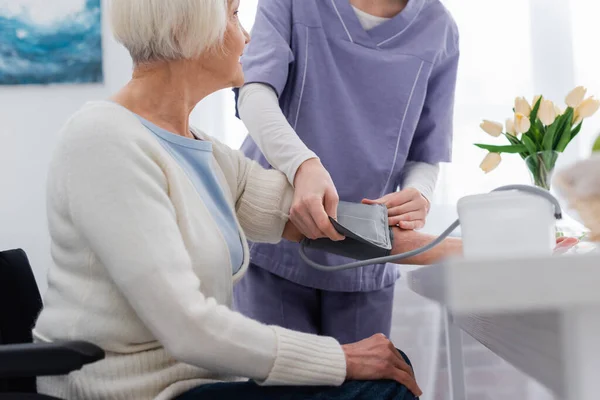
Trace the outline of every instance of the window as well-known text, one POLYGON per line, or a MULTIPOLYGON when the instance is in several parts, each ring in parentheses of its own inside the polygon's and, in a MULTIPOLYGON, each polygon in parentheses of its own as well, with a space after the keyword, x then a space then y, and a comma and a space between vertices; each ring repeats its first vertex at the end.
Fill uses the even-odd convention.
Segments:
MULTIPOLYGON (((247 134, 247 130, 242 122, 235 117, 235 103, 233 93, 231 89, 226 89, 213 94, 204 99, 194 110, 190 118, 192 124, 196 127, 212 135, 221 141, 233 148, 239 148, 247 134)), ((250 31, 254 22, 258 0, 244 0, 240 2, 239 15, 240 20, 245 29, 250 31)))
MULTIPOLYGON (((573 24, 573 49, 575 72, 576 79, 579 84, 587 86, 589 91, 587 95, 593 95, 597 98, 600 98, 600 53, 598 50, 596 28, 600 14, 600 2, 587 0, 571 0, 572 20, 577 22, 573 24)), ((600 132, 600 115, 597 114, 585 122, 585 127, 581 135, 579 156, 587 156, 591 149, 593 142, 600 132)))
MULTIPOLYGON (((486 176, 477 168, 485 152, 474 147, 473 142, 495 142, 478 128, 483 118, 504 122, 511 112, 511 105, 515 97, 524 96, 531 102, 535 94, 542 93, 563 108, 565 95, 578 84, 589 88, 588 95, 600 96, 600 53, 593 50, 596 46, 596 38, 591 34, 600 14, 600 3, 586 0, 528 0, 479 1, 475 0, 445 0, 446 5, 455 18, 460 30, 462 55, 458 79, 455 120, 454 162, 443 167, 436 202, 453 203, 466 194, 484 192, 505 184, 530 183, 527 168, 517 155, 503 155, 503 162, 498 169, 486 176)), ((599 114, 585 121, 583 131, 559 159, 558 169, 589 154, 592 141, 600 130, 599 114)))
POLYGON ((520 157, 503 156, 503 162, 497 170, 486 176, 478 167, 486 152, 473 146, 475 142, 492 143, 492 138, 479 129, 482 118, 503 122, 510 115, 514 97, 524 94, 530 101, 533 97, 531 43, 529 35, 530 21, 529 8, 523 6, 523 0, 506 0, 494 2, 475 0, 449 0, 445 3, 459 26, 461 53, 455 108, 453 163, 443 166, 435 202, 453 203, 466 194, 487 191, 507 183, 526 183, 530 180, 520 157))

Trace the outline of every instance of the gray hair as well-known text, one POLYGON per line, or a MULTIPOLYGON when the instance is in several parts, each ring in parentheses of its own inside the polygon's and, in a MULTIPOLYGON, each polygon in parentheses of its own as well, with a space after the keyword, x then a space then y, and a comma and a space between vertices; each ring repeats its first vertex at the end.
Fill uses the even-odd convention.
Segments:
POLYGON ((167 60, 192 59, 198 57, 205 51, 222 44, 227 25, 228 0, 112 0, 110 6, 110 16, 113 34, 116 40, 128 50, 135 64, 167 60))

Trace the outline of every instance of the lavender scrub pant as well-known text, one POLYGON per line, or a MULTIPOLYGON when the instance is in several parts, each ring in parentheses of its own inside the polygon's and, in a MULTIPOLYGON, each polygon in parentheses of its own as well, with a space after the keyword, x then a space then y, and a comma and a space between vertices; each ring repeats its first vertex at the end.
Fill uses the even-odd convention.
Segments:
POLYGON ((234 289, 234 306, 236 310, 249 317, 266 324, 279 326, 302 332, 334 337, 342 344, 352 343, 369 337, 380 332, 389 337, 390 332, 394 290, 394 285, 373 292, 337 292, 315 289, 297 284, 273 274, 251 263, 246 274, 234 289))

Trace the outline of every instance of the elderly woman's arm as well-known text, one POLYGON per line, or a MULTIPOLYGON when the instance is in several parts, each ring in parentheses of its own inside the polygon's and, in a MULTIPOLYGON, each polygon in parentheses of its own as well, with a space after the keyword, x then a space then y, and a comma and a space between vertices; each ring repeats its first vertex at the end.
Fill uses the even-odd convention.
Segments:
POLYGON ((285 227, 290 225, 289 214, 294 192, 283 173, 276 170, 266 170, 256 163, 244 157, 242 171, 240 175, 241 180, 238 185, 239 194, 237 200, 236 209, 238 218, 243 229, 249 240, 255 242, 276 243, 280 241, 286 231, 285 227))
POLYGON ((231 190, 235 200, 236 213, 245 234, 250 241, 266 243, 277 243, 283 238, 298 241, 301 237, 289 222, 289 213, 292 202, 294 191, 284 174, 277 170, 263 168, 256 162, 246 157, 241 151, 235 150, 224 144, 213 139, 213 153, 226 175, 236 177, 236 182, 230 182, 231 190))
MULTIPOLYGON (((461 239, 455 238, 447 238, 434 248, 422 254, 399 261, 400 264, 415 265, 429 265, 437 262, 445 258, 462 254, 462 243, 461 239)), ((424 246, 430 243, 438 237, 411 230, 405 230, 395 227, 393 228, 393 243, 391 255, 395 255, 411 251, 424 246)), ((299 242, 303 237, 299 230, 290 222, 286 224, 284 231, 284 238, 291 241, 299 242)))
MULTIPOLYGON (((436 263, 445 258, 460 255, 462 254, 462 243, 461 239, 455 238, 448 238, 443 241, 439 245, 424 253, 398 262, 402 264, 427 265, 436 263)), ((411 230, 405 230, 393 227, 393 241, 392 254, 401 254, 424 246, 430 243, 438 237, 411 230)))
MULTIPOLYGON (((436 247, 420 255, 399 261, 400 264, 428 265, 436 263, 445 258, 462 255, 463 249, 461 239, 451 237, 446 239, 436 247)), ((413 250, 424 246, 432 242, 437 237, 425 234, 416 231, 404 230, 398 228, 394 228, 394 238, 392 254, 398 254, 413 250)), ((558 255, 568 251, 578 243, 578 239, 567 237, 557 238, 554 254, 558 255)))
MULTIPOLYGON (((414 265, 430 265, 439 262, 445 258, 462 255, 463 248, 461 239, 449 237, 442 241, 439 245, 424 253, 419 255, 398 261, 399 264, 414 265)), ((405 230, 395 227, 393 229, 393 244, 391 254, 394 255, 400 254, 420 248, 430 243, 438 237, 411 230, 405 230)), ((564 238, 557 238, 557 244, 554 250, 554 254, 561 254, 568 251, 579 242, 576 238, 562 237, 564 238)), ((302 237, 299 231, 291 223, 287 223, 284 233, 284 237, 289 240, 296 241, 300 241, 302 237)))

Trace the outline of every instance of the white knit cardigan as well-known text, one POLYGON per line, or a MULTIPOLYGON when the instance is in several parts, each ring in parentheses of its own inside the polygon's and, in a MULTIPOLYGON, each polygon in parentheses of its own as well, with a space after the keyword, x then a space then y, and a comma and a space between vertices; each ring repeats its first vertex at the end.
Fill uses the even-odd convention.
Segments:
POLYGON ((183 170, 130 111, 112 102, 94 102, 86 105, 70 119, 64 128, 50 168, 47 205, 53 262, 49 269, 48 290, 44 297, 44 306, 33 332, 37 341, 84 340, 97 344, 107 352, 107 358, 66 376, 43 378, 38 381, 40 392, 68 399, 170 399, 195 386, 211 382, 250 378, 266 385, 339 385, 344 381, 346 370, 344 354, 339 343, 332 338, 320 337, 261 324, 230 310, 232 286, 246 271, 249 259, 246 237, 256 242, 276 242, 281 239, 293 192, 282 172, 265 170, 242 154, 198 132, 200 138, 213 142, 214 168, 239 221, 245 260, 243 268, 233 277, 227 245, 210 213, 183 170))

